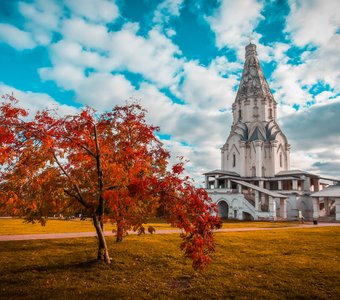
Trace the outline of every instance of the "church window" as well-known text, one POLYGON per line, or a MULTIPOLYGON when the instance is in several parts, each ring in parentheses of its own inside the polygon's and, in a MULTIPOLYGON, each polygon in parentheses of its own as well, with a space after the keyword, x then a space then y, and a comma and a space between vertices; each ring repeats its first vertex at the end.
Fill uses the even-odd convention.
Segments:
POLYGON ((262 167, 262 177, 265 177, 265 167, 262 167))
POLYGON ((256 175, 256 169, 253 165, 252 170, 252 177, 255 177, 256 175))
POLYGON ((282 153, 280 153, 280 159, 279 157, 280 163, 280 167, 284 166, 283 165, 282 158, 282 153))
POLYGON ((271 107, 269 110, 269 118, 273 118, 272 111, 271 107))
POLYGON ((239 110, 239 119, 243 118, 242 117, 242 110, 239 110))
POLYGON ((236 165, 236 156, 237 155, 233 154, 233 167, 237 166, 236 165))
POLYGON ((258 108, 256 105, 253 109, 253 117, 258 117, 259 113, 258 112, 258 108))

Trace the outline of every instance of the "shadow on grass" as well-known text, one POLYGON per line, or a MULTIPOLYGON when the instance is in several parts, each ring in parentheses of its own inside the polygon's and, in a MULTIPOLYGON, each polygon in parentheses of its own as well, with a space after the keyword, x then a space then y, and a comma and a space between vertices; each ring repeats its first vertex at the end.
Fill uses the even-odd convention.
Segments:
POLYGON ((99 268, 106 266, 109 268, 110 266, 103 262, 96 259, 91 259, 91 260, 80 262, 74 262, 66 263, 64 262, 56 264, 50 265, 40 266, 34 265, 34 264, 25 266, 12 271, 13 274, 27 272, 32 272, 36 273, 43 272, 55 272, 67 270, 83 270, 81 271, 91 270, 99 268))

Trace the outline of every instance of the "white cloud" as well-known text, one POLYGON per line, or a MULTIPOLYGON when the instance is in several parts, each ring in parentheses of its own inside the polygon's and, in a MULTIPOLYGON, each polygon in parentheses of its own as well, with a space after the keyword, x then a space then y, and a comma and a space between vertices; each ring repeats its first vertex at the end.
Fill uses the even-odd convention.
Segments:
POLYGON ((271 49, 271 53, 274 61, 277 62, 287 62, 288 58, 286 54, 290 47, 289 44, 284 43, 280 42, 277 42, 269 47, 267 47, 271 49))
POLYGON ((305 105, 307 101, 312 100, 312 96, 307 91, 302 88, 300 73, 300 69, 301 67, 283 63, 278 65, 273 73, 271 78, 273 82, 270 88, 274 88, 276 90, 274 94, 275 99, 280 102, 291 105, 296 104, 305 105))
POLYGON ((296 103, 304 107, 308 101, 314 101, 318 103, 327 102, 328 98, 323 93, 323 96, 314 95, 314 93, 308 90, 317 84, 329 85, 330 89, 337 93, 340 91, 338 84, 340 80, 340 62, 338 54, 338 47, 340 40, 340 35, 335 35, 330 40, 328 44, 320 46, 319 48, 313 51, 306 51, 301 57, 302 61, 299 65, 294 65, 288 62, 288 58, 284 56, 284 52, 281 60, 277 60, 278 64, 271 77, 272 82, 271 87, 275 89, 275 98, 281 102, 292 105, 296 103))
POLYGON ((148 80, 154 83, 159 87, 169 87, 180 81, 178 76, 181 71, 183 60, 176 57, 181 53, 178 47, 172 43, 172 41, 155 29, 150 30, 146 37, 137 34, 138 28, 138 24, 134 23, 126 23, 120 31, 112 32, 108 32, 106 26, 91 24, 82 19, 76 18, 64 20, 62 27, 63 39, 50 47, 51 54, 53 65, 57 67, 62 64, 71 64, 88 68, 93 68, 97 71, 102 72, 113 72, 128 71, 133 73, 140 74, 148 80))
POLYGON ((329 40, 336 32, 340 26, 340 2, 332 0, 319 0, 309 1, 289 0, 290 12, 286 20, 286 31, 291 33, 291 37, 295 44, 299 46, 303 46, 309 43, 312 43, 318 45, 323 45, 329 42, 329 40))
POLYGON ((34 48, 36 45, 30 33, 19 29, 12 25, 3 23, 0 23, 0 41, 4 42, 8 44, 17 50, 30 49, 34 48))
POLYGON ((340 62, 339 55, 340 35, 338 34, 330 38, 327 44, 322 46, 316 50, 309 53, 305 60, 304 64, 300 66, 301 70, 301 79, 303 83, 309 85, 314 84, 319 81, 322 81, 329 84, 332 88, 333 87, 340 92, 340 89, 338 84, 340 80, 340 62))
POLYGON ((217 56, 216 58, 212 60, 208 68, 212 70, 221 75, 228 75, 238 72, 236 73, 241 73, 242 71, 243 66, 241 63, 237 62, 230 62, 226 56, 217 56))
MULTIPOLYGON (((222 0, 220 5, 216 10, 213 15, 206 18, 216 35, 216 45, 220 48, 226 46, 234 48, 240 48, 240 45, 246 45, 249 39, 249 35, 263 17, 260 12, 262 11, 263 4, 254 0, 243 0, 239 1, 229 0, 222 0)), ((258 34, 254 34, 254 38, 258 38, 258 34)))
POLYGON ((179 114, 183 113, 186 108, 180 105, 173 103, 172 100, 158 90, 154 85, 145 82, 141 84, 139 89, 133 95, 136 99, 140 99, 142 106, 147 109, 149 113, 147 117, 149 122, 157 126, 161 126, 161 130, 168 133, 172 133, 174 124, 177 119, 179 114))
POLYGON ((25 28, 31 32, 33 36, 35 41, 40 45, 48 45, 51 41, 53 32, 58 31, 60 18, 62 15, 62 10, 55 0, 38 0, 32 3, 20 2, 18 5, 19 10, 25 18, 25 28))
POLYGON ((41 78, 46 81, 49 80, 55 81, 59 87, 61 87, 67 90, 76 90, 85 78, 83 69, 70 64, 60 64, 52 68, 43 68, 39 69, 39 73, 41 78))
POLYGON ((119 104, 123 104, 125 100, 128 100, 134 93, 134 88, 128 80, 124 76, 120 75, 114 75, 107 73, 94 73, 85 78, 81 82, 77 87, 77 98, 78 102, 87 104, 97 109, 104 110, 108 110, 112 109, 115 105, 119 104))
POLYGON ((208 111, 222 109, 230 108, 234 100, 235 94, 233 88, 237 83, 236 76, 231 76, 228 78, 223 78, 216 72, 216 68, 213 67, 209 69, 199 65, 195 62, 192 61, 185 64, 184 69, 184 80, 180 88, 180 91, 183 99, 186 103, 198 108, 202 108, 208 111))
POLYGON ((318 103, 323 103, 328 102, 331 98, 335 96, 335 93, 330 91, 324 91, 319 94, 317 94, 314 98, 317 104, 318 103))
POLYGON ((153 21, 155 23, 161 24, 169 22, 170 18, 174 16, 179 16, 180 12, 180 10, 183 4, 183 0, 163 0, 157 7, 154 12, 153 21))
POLYGON ((99 53, 92 50, 88 50, 77 43, 65 40, 62 40, 50 46, 50 53, 51 59, 54 65, 65 64, 69 64, 81 67, 88 68, 102 68, 105 64, 104 59, 99 53))
POLYGON ((119 9, 114 0, 108 1, 110 0, 65 0, 67 6, 72 10, 73 14, 77 15, 81 17, 84 17, 91 21, 98 22, 112 22, 116 20, 119 16, 119 9))
POLYGON ((155 83, 160 87, 170 86, 171 85, 178 81, 177 75, 181 69, 182 61, 175 56, 181 53, 180 52, 179 48, 157 30, 153 29, 149 32, 147 38, 136 35, 136 33, 130 30, 124 29, 114 33, 112 33, 109 48, 110 58, 107 60, 112 69, 123 70, 129 70, 130 72, 142 74, 147 79, 155 83))
POLYGON ((74 18, 70 19, 65 19, 63 22, 61 32, 63 36, 63 39, 73 42, 77 42, 86 47, 92 48, 99 49, 105 48, 108 42, 108 34, 107 29, 104 25, 91 24, 80 18, 74 18))
POLYGON ((62 115, 73 114, 77 113, 77 108, 67 105, 61 104, 57 101, 47 94, 43 93, 37 93, 29 91, 23 91, 7 85, 1 82, 0 83, 0 95, 8 94, 12 95, 19 100, 19 105, 24 108, 29 110, 29 114, 34 114, 38 111, 46 108, 51 109, 58 109, 58 113, 62 115))

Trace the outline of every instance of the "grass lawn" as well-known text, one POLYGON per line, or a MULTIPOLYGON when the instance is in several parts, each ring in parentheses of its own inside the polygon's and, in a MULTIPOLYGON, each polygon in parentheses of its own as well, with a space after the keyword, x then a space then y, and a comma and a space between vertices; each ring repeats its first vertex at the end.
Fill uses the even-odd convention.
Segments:
POLYGON ((217 246, 213 262, 203 274, 196 273, 191 269, 190 261, 183 258, 179 248, 179 237, 175 235, 157 235, 129 236, 120 244, 115 244, 112 236, 107 239, 113 261, 110 266, 94 261, 96 253, 96 238, 86 238, 53 240, 0 242, 0 299, 186 299, 340 299, 340 227, 313 228, 244 232, 216 233, 217 246))
MULTIPOLYGON (((17 234, 31 234, 56 233, 79 232, 95 232, 94 227, 90 218, 86 220, 80 221, 79 219, 69 220, 49 219, 46 226, 41 226, 39 223, 31 224, 24 223, 24 219, 14 218, 5 218, 0 220, 0 235, 17 234)), ((173 228, 168 224, 160 220, 156 222, 151 224, 157 229, 168 229, 173 228)), ((109 223, 107 223, 104 229, 109 231, 113 229, 115 226, 109 223)))
MULTIPOLYGON (((59 233, 74 232, 93 232, 95 231, 91 220, 81 221, 79 219, 67 220, 49 219, 46 226, 42 226, 38 223, 34 224, 28 224, 23 222, 23 219, 13 218, 0 218, 0 235, 19 234, 59 233)), ((299 222, 257 222, 235 221, 228 221, 223 223, 223 228, 257 227, 265 228, 286 227, 297 226, 299 222)), ((156 219, 145 226, 154 226, 156 230, 167 229, 174 229, 162 219, 156 219)), ((105 230, 112 230, 114 226, 108 222, 105 227, 105 230)))

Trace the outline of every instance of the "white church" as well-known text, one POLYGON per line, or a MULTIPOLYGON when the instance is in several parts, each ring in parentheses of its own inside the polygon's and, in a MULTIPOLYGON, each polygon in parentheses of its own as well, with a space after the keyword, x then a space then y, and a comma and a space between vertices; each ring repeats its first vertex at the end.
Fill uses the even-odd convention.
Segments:
POLYGON ((338 180, 319 176, 305 171, 290 169, 290 146, 286 137, 277 123, 277 104, 270 90, 262 70, 257 56, 256 45, 250 43, 246 48, 244 67, 236 98, 232 106, 233 120, 230 133, 225 143, 221 149, 221 169, 205 173, 205 187, 209 195, 217 205, 219 214, 222 218, 254 220, 297 220, 300 210, 306 220, 340 221, 340 186, 338 180))

